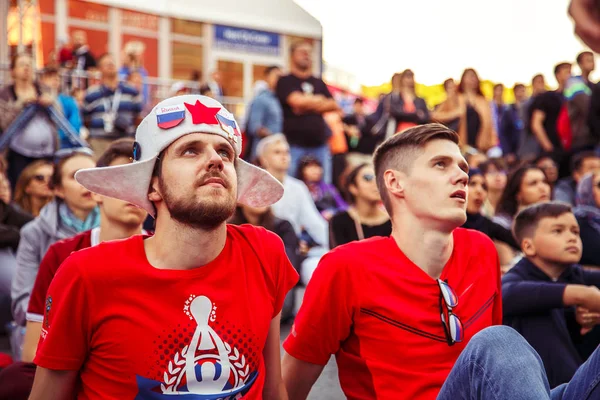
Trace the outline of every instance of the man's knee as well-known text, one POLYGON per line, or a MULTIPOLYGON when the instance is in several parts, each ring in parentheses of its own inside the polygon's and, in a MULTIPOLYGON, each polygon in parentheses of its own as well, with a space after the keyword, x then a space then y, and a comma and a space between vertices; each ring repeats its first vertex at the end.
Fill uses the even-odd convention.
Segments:
POLYGON ((469 343, 471 345, 478 345, 486 347, 501 344, 512 344, 524 341, 523 337, 515 330, 507 326, 500 325, 496 326, 493 326, 483 329, 472 337, 469 343))
POLYGON ((486 360, 496 362, 508 359, 515 366, 523 364, 528 366, 532 363, 536 364, 540 361, 539 357, 535 351, 521 335, 515 330, 507 326, 492 326, 481 331, 474 335, 465 350, 471 359, 486 360))

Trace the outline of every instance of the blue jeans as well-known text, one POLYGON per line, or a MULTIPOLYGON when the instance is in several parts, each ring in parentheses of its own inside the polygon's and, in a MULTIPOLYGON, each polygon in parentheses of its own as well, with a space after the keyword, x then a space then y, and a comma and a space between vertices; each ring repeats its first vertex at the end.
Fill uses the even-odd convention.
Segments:
POLYGON ((332 179, 332 169, 330 149, 328 144, 323 145, 323 146, 311 148, 298 146, 294 145, 290 145, 290 150, 291 160, 288 175, 296 177, 299 163, 302 158, 307 155, 311 155, 319 161, 323 167, 323 180, 327 183, 331 183, 332 179))
POLYGON ((588 360, 577 371, 570 382, 551 390, 545 372, 544 366, 540 357, 521 335, 511 328, 504 326, 495 326, 483 330, 474 336, 459 357, 444 384, 437 398, 439 400, 473 400, 477 399, 494 400, 577 400, 600 399, 600 350, 596 350, 588 360))

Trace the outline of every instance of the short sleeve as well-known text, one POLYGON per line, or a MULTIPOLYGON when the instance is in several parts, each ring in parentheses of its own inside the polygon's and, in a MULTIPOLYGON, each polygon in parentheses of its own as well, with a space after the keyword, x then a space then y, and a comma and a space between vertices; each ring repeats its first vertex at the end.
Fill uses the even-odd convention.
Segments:
POLYGON ((275 273, 276 291, 274 301, 274 310, 272 318, 275 318, 282 310, 286 295, 297 283, 300 277, 287 257, 283 243, 279 237, 273 235, 272 253, 273 257, 273 262, 276 267, 275 273))
POLYGON ((292 84, 294 83, 289 77, 284 77, 280 79, 277 85, 276 93, 279 100, 282 105, 287 104, 287 99, 289 95, 296 91, 301 91, 300 87, 296 87, 292 84))
POLYGON ((545 107, 546 101, 546 93, 543 93, 534 98, 534 99, 530 107, 530 108, 532 112, 536 110, 545 111, 546 105, 545 107))
POLYGON ((319 79, 319 84, 321 87, 321 94, 327 98, 333 98, 333 97, 327 86, 324 81, 320 80, 319 79))
POLYGON ((319 365, 325 365, 333 354, 337 353, 341 345, 350 334, 353 318, 359 303, 356 294, 357 268, 349 268, 348 262, 340 256, 340 252, 334 250, 323 257, 311 278, 306 290, 301 308, 296 318, 290 334, 283 344, 285 351, 296 359, 319 365))
POLYGON ((50 284, 45 304, 45 313, 40 340, 34 363, 41 367, 54 370, 79 370, 83 364, 88 354, 88 346, 91 340, 90 305, 90 291, 82 273, 82 268, 77 264, 76 257, 71 256, 64 263, 50 284))
POLYGON ((39 270, 32 290, 26 317, 27 321, 36 322, 43 322, 45 301, 48 290, 56 272, 59 261, 53 244, 47 252, 40 264, 39 270))

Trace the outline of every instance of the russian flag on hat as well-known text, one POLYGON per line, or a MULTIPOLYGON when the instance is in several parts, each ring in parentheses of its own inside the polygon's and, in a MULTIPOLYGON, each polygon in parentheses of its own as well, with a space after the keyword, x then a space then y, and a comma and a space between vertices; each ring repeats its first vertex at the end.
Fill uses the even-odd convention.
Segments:
POLYGON ((185 107, 181 104, 182 105, 177 105, 165 107, 158 107, 156 111, 157 123, 158 127, 162 129, 169 129, 174 127, 180 124, 185 118, 185 107))

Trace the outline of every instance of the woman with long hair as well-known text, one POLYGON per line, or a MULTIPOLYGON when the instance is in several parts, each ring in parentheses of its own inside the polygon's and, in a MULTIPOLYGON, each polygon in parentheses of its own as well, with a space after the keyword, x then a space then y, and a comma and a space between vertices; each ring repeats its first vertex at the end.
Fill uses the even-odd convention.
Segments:
POLYGON ((458 134, 462 145, 467 145, 475 148, 481 151, 485 152, 495 145, 495 133, 493 129, 490 105, 484 96, 482 91, 479 77, 476 71, 472 68, 464 69, 458 88, 459 95, 466 107, 465 112, 461 117, 458 134))
POLYGON ((25 325, 25 315, 31 291, 36 278, 40 263, 50 245, 59 240, 67 238, 98 226, 100 221, 100 213, 90 191, 81 186, 75 179, 74 175, 78 170, 86 168, 93 168, 95 164, 91 150, 82 148, 74 148, 59 150, 55 156, 54 170, 50 182, 50 186, 56 198, 42 208, 38 217, 23 227, 21 231, 21 238, 17 252, 17 268, 12 286, 13 300, 13 314, 17 323, 21 325, 25 325))
POLYGON ((339 211, 345 210, 348 206, 337 190, 334 185, 326 183, 323 178, 323 169, 321 163, 314 157, 310 155, 304 157, 300 160, 297 172, 297 178, 303 182, 307 186, 315 204, 318 210, 324 218, 328 221, 339 211))
POLYGON ((507 172, 502 159, 490 159, 480 164, 479 168, 484 176, 486 181, 488 193, 486 202, 483 208, 483 214, 489 217, 494 216, 499 205, 503 193, 507 183, 507 172))
POLYGON ((458 132, 461 120, 466 111, 466 105, 463 97, 459 95, 457 85, 453 79, 448 79, 442 84, 446 93, 446 99, 441 103, 435 107, 431 114, 432 120, 441 123, 458 132))
POLYGON ((340 212, 333 217, 330 222, 330 244, 331 248, 353 241, 360 240, 375 236, 390 236, 392 227, 389 216, 381 205, 381 198, 375 180, 375 173, 372 165, 364 163, 357 166, 348 174, 346 181, 346 192, 350 207, 345 211, 340 212))
POLYGON ((30 213, 33 217, 37 217, 44 206, 52 200, 53 194, 49 186, 50 180, 53 174, 53 164, 49 161, 43 160, 39 160, 34 162, 24 169, 19 178, 16 185, 14 197, 14 202, 24 211, 30 213))

